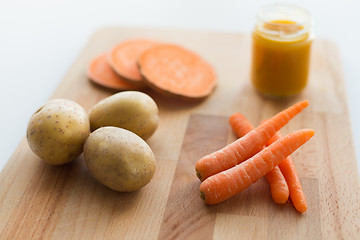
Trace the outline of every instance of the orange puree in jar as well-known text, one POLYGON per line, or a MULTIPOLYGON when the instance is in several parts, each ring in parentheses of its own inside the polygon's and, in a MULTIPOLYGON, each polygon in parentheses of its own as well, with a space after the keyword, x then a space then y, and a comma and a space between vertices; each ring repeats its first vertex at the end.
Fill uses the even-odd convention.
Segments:
POLYGON ((253 32, 253 48, 251 76, 253 85, 262 94, 266 96, 283 97, 295 95, 301 92, 307 84, 309 69, 310 52, 312 40, 310 30, 310 21, 309 16, 306 11, 295 7, 285 5, 277 5, 262 9, 259 14, 259 20, 253 32))

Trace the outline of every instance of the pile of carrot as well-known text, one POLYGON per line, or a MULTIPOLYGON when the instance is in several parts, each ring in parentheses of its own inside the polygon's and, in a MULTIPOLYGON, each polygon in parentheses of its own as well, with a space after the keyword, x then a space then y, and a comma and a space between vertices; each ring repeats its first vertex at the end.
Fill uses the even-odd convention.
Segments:
POLYGON ((234 132, 239 138, 234 142, 215 152, 201 158, 196 164, 196 174, 202 182, 200 186, 200 195, 207 205, 218 204, 234 196, 242 191, 261 178, 265 177, 270 186, 270 191, 274 202, 281 204, 287 202, 290 197, 295 208, 300 212, 305 212, 307 209, 306 199, 299 180, 294 163, 289 156, 291 154, 310 139, 314 134, 314 130, 310 129, 302 129, 291 133, 281 138, 279 130, 289 122, 294 117, 310 104, 305 100, 295 104, 280 112, 270 119, 265 121, 258 127, 254 128, 246 117, 239 113, 234 113, 229 119, 229 123, 234 132))
POLYGON ((88 78, 94 82, 105 87, 117 90, 141 90, 149 87, 163 94, 189 100, 200 100, 205 98, 212 93, 217 83, 217 78, 213 67, 196 53, 178 45, 166 43, 162 43, 147 39, 132 39, 118 43, 108 52, 95 57, 90 63, 88 69, 88 78))

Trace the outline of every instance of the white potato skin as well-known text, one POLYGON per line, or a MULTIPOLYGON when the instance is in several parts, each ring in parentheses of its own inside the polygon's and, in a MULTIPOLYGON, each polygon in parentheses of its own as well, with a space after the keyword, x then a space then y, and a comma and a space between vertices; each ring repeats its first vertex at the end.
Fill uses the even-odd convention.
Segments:
POLYGON ((92 176, 104 185, 114 190, 122 192, 129 192, 137 190, 143 187, 149 183, 153 177, 156 167, 155 158, 151 149, 145 141, 135 134, 128 130, 116 127, 103 127, 94 131, 85 142, 84 149, 84 158, 87 166, 92 176))
POLYGON ((158 108, 154 100, 147 94, 137 91, 125 91, 110 96, 100 101, 91 109, 89 114, 91 129, 93 131, 101 127, 107 126, 111 126, 123 128, 133 132, 145 140, 147 140, 156 131, 158 124, 158 108))
POLYGON ((26 134, 28 143, 32 151, 46 162, 53 165, 61 165, 74 160, 82 153, 83 146, 90 133, 90 127, 88 115, 84 109, 77 103, 66 99, 54 99, 49 101, 42 107, 32 115, 29 121, 26 134))

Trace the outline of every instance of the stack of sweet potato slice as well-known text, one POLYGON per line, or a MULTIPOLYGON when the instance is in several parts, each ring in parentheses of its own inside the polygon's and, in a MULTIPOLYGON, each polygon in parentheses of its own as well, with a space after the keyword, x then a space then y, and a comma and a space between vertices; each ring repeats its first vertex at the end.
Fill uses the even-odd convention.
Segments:
POLYGON ((126 41, 121 42, 112 48, 110 52, 102 54, 93 59, 89 65, 88 72, 89 79, 96 83, 111 89, 120 90, 140 90, 149 87, 159 92, 159 93, 184 99, 195 100, 204 99, 212 93, 217 83, 217 77, 214 68, 200 56, 194 52, 178 45, 167 43, 162 43, 146 39, 131 39, 126 41))

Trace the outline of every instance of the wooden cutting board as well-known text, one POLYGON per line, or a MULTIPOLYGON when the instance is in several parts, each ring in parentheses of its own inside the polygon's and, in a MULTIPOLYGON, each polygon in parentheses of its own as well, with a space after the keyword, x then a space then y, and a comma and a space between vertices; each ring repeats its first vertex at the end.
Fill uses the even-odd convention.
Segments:
POLYGON ((317 39, 313 45, 309 85, 301 95, 286 101, 276 101, 262 98, 252 88, 249 78, 251 38, 247 35, 227 33, 174 30, 115 28, 103 28, 93 36, 51 98, 66 98, 79 102, 87 111, 100 100, 114 93, 90 83, 86 77, 87 66, 93 57, 110 49, 118 42, 132 38, 147 38, 179 44, 197 52, 214 66, 218 75, 218 86, 213 94, 206 100, 198 103, 186 103, 164 97, 150 90, 145 90, 158 104, 160 111, 160 124, 155 134, 148 141, 156 156, 157 170, 153 180, 141 190, 131 193, 119 193, 106 188, 93 179, 86 169, 82 156, 75 162, 59 167, 49 166, 32 153, 24 137, 0 175, 0 239, 301 239, 360 239, 360 222, 359 179, 339 55, 336 46, 328 41, 317 39), (199 180, 195 177, 194 164, 200 157, 218 149, 235 139, 227 123, 229 115, 236 111, 243 113, 255 125, 301 99, 308 99, 311 105, 284 128, 284 133, 306 127, 315 129, 316 135, 293 156, 309 205, 308 211, 303 214, 297 213, 290 201, 283 205, 277 205, 272 201, 267 183, 262 179, 234 198, 215 206, 206 206, 199 197, 199 180))

